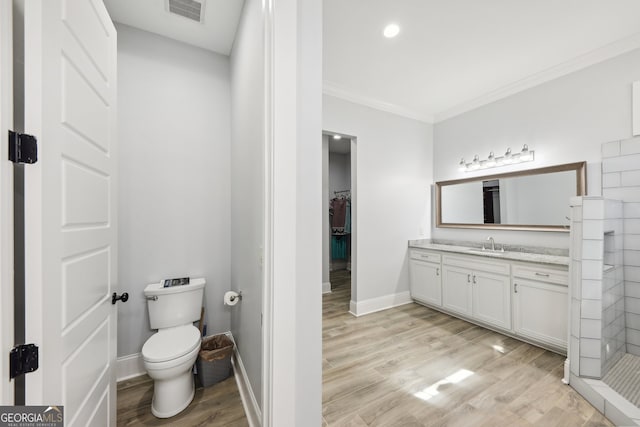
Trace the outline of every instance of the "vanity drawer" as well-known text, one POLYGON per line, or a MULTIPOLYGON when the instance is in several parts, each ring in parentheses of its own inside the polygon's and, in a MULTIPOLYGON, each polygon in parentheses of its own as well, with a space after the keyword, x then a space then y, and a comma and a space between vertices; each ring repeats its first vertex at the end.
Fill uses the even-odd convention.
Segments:
POLYGON ((481 257, 462 257, 446 255, 443 258, 443 264, 464 268, 476 271, 481 271, 505 275, 510 275, 510 263, 501 260, 491 261, 480 260, 481 257))
POLYGON ((513 276, 515 277, 528 279, 543 282, 564 285, 568 285, 568 272, 565 270, 554 269, 543 266, 534 264, 530 265, 513 265, 513 276))
POLYGON ((411 249, 410 252, 410 258, 412 259, 425 261, 427 262, 440 263, 441 259, 441 255, 436 253, 428 252, 419 250, 411 249))

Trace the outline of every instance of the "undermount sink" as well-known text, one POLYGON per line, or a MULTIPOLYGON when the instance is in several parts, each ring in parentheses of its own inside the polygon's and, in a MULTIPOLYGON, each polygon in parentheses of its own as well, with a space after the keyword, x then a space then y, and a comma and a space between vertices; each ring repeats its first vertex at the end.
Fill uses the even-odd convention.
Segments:
POLYGON ((506 252, 503 250, 480 249, 478 248, 469 248, 468 252, 476 254, 488 255, 497 256, 505 255, 506 252))

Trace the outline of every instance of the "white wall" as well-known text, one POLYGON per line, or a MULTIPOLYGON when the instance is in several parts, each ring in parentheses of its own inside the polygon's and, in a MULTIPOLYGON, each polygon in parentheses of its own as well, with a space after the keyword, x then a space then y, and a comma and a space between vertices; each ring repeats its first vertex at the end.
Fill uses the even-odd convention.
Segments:
MULTIPOLYGON (((640 77, 640 49, 628 53, 565 76, 436 124, 434 128, 434 181, 448 180, 488 174, 486 170, 472 173, 459 172, 457 168, 460 158, 471 159, 475 153, 485 159, 491 150, 500 155, 509 146, 515 151, 521 149, 524 143, 535 152, 536 162, 496 169, 496 173, 582 161, 588 161, 588 194, 600 195, 600 145, 605 142, 629 138, 631 134, 631 84, 640 77)), ((495 231, 488 232, 479 230, 433 228, 433 238, 481 241, 491 234, 501 243, 538 245, 551 247, 568 248, 569 242, 568 233, 495 231)))
POLYGON ((265 150, 264 105, 262 98, 264 91, 264 65, 263 12, 260 0, 246 0, 231 55, 231 217, 231 289, 243 291, 243 300, 231 309, 231 329, 258 405, 262 406, 262 332, 261 321, 263 290, 263 281, 261 261, 264 238, 264 160, 265 150))
POLYGON ((408 240, 420 237, 429 238, 431 209, 430 188, 433 181, 432 126, 427 124, 324 95, 323 100, 323 128, 328 131, 355 136, 357 149, 355 156, 357 183, 355 222, 357 226, 357 246, 355 267, 357 279, 357 300, 360 301, 401 292, 408 291, 408 275, 407 246, 408 240))
MULTIPOLYGON (((290 426, 322 425, 322 329, 321 264, 321 235, 318 231, 322 222, 321 208, 322 200, 318 192, 322 185, 321 152, 322 114, 322 3, 315 0, 297 0, 288 2, 296 5, 295 21, 283 24, 289 26, 295 22, 297 35, 296 56, 296 119, 294 140, 297 144, 296 153, 296 255, 294 265, 288 268, 297 271, 294 282, 296 297, 294 303, 296 328, 295 363, 295 400, 287 403, 295 408, 295 421, 290 426)), ((289 89, 284 85, 276 93, 276 98, 289 89)), ((284 116, 279 122, 286 121, 290 130, 293 124, 284 116)), ((283 62, 281 57, 277 64, 285 65, 288 61, 283 62)), ((293 302, 286 298, 288 306, 293 302)))
POLYGON ((322 119, 322 3, 315 0, 278 0, 275 7, 269 10, 268 43, 273 53, 268 63, 274 74, 269 78, 268 115, 270 127, 268 139, 270 169, 267 174, 268 198, 272 203, 268 220, 272 237, 267 256, 270 272, 265 288, 271 302, 265 327, 271 334, 265 366, 270 367, 267 376, 271 392, 265 421, 268 426, 286 427, 320 425, 322 421, 322 318, 321 295, 322 153, 321 147, 322 119))
POLYGON ((230 201, 230 98, 229 61, 226 57, 123 25, 118 25, 118 76, 119 202, 119 288, 130 293, 130 301, 118 306, 118 356, 139 353, 144 342, 151 334, 143 289, 149 283, 176 276, 206 277, 207 282, 205 292, 208 334, 229 330, 229 315, 222 304, 224 292, 229 289, 230 201))
POLYGON ((330 197, 329 184, 329 137, 323 134, 322 141, 322 226, 321 230, 322 236, 322 274, 323 292, 328 292, 330 289, 330 237, 331 231, 330 227, 329 204, 330 197))

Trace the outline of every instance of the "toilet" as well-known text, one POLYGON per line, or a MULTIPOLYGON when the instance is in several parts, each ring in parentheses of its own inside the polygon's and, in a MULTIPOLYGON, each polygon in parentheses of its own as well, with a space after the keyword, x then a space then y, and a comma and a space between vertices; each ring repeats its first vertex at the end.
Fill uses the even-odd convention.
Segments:
POLYGON ((200 318, 205 282, 204 278, 190 279, 189 284, 169 287, 165 287, 160 283, 148 284, 143 291, 147 301, 151 328, 159 330, 143 344, 142 353, 145 368, 148 374, 154 381, 154 390, 151 410, 153 415, 159 418, 169 418, 183 411, 190 403, 194 397, 195 387, 192 369, 197 357, 201 343, 200 331, 192 324, 200 318))

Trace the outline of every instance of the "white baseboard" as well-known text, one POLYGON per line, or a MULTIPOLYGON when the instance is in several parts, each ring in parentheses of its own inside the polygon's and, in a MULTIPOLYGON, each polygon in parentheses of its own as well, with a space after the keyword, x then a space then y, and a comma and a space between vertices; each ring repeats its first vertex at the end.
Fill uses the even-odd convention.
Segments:
POLYGON ((329 282, 324 282, 322 286, 322 292, 323 294, 327 293, 331 293, 331 283, 329 282))
POLYGON ((399 306, 413 302, 409 291, 406 291, 360 301, 350 301, 350 313, 357 317, 368 314, 399 306))
POLYGON ((133 354, 117 358, 116 365, 116 377, 118 382, 146 374, 146 371, 144 367, 143 359, 141 353, 133 354))
MULTIPOLYGON (((262 417, 260 408, 257 402, 239 353, 235 344, 232 360, 232 364, 235 378, 248 422, 250 427, 262 427, 262 417)), ((233 335, 229 332, 226 334, 233 340, 233 335)))

